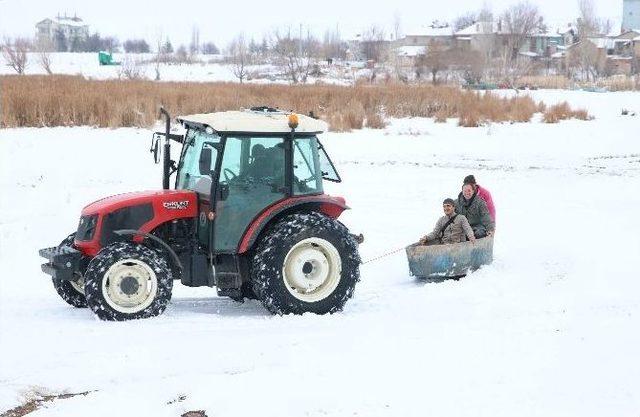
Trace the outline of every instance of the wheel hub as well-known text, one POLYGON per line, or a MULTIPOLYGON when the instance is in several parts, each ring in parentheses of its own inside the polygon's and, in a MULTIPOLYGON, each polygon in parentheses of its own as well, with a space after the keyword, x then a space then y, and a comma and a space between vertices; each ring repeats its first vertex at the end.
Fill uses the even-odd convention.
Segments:
POLYGON ((311 273, 312 272, 314 267, 312 263, 310 262, 305 262, 302 268, 302 272, 306 275, 311 273))
POLYGON ((155 297, 157 289, 157 278, 153 270, 145 263, 139 260, 133 259, 126 259, 113 264, 107 271, 103 280, 103 294, 105 299, 109 305, 118 311, 128 313, 134 313, 142 310, 149 306, 155 297))
POLYGON ((287 288, 292 295, 301 300, 309 302, 319 301, 332 293, 339 283, 341 271, 341 261, 337 249, 328 241, 318 238, 309 238, 297 243, 287 254, 283 267, 283 277, 287 288))
POLYGON ((123 278, 120 284, 121 289, 124 294, 130 296, 136 293, 140 287, 140 285, 137 281, 135 277, 130 276, 126 276, 128 277, 123 278))

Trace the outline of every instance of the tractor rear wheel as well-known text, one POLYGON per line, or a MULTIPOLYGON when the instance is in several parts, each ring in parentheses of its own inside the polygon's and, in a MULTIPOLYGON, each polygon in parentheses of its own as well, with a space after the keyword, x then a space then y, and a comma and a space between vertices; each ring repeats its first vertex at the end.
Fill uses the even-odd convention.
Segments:
POLYGON ((359 280, 359 263, 358 244, 343 224, 324 215, 315 212, 292 214, 284 218, 271 227, 256 249, 252 263, 251 272, 254 291, 267 309, 274 314, 302 314, 308 312, 319 314, 333 313, 342 310, 347 300, 352 296, 356 284, 359 280))
MULTIPOLYGON (((84 278, 78 274, 75 281, 62 280, 54 278, 51 280, 56 291, 61 298, 70 305, 77 308, 86 308, 87 305, 84 293, 84 278)), ((72 233, 63 240, 57 247, 66 246, 72 246, 75 237, 75 233, 72 233)))
POLYGON ((102 320, 113 320, 117 321, 146 318, 159 315, 164 311, 171 297, 173 282, 173 277, 171 269, 165 257, 159 252, 143 245, 126 242, 119 242, 102 249, 90 263, 85 274, 85 291, 87 302, 92 311, 102 320))

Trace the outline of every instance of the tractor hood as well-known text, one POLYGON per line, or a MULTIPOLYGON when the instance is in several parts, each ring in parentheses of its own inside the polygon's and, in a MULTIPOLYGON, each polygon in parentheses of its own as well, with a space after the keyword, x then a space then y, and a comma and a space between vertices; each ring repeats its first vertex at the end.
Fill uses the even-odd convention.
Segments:
POLYGON ((160 190, 158 191, 145 191, 120 194, 104 198, 96 201, 86 206, 82 211, 82 216, 97 214, 107 214, 126 207, 137 206, 145 204, 151 204, 156 215, 170 213, 180 213, 177 217, 195 217, 197 212, 197 196, 195 192, 186 190, 160 190))

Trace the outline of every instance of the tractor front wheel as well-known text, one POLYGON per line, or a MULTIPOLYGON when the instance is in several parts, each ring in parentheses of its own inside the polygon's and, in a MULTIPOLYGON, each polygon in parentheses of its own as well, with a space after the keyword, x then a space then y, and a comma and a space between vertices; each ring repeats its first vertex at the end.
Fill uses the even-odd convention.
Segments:
POLYGON ((269 311, 275 314, 301 314, 308 312, 323 314, 340 311, 352 295, 359 276, 360 258, 358 252, 358 244, 343 224, 319 213, 297 213, 286 217, 275 224, 267 233, 256 249, 251 268, 252 280, 255 293, 269 311))
POLYGON ((118 321, 145 318, 159 315, 164 311, 171 297, 173 278, 171 269, 163 255, 159 252, 143 245, 126 242, 119 242, 102 249, 90 263, 85 274, 85 292, 87 303, 93 312, 102 320, 114 320, 118 321))

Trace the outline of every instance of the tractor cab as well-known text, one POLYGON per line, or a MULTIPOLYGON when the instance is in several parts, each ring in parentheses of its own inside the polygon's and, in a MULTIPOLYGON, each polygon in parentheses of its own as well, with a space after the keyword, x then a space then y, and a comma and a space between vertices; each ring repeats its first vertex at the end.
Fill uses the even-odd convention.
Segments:
POLYGON ((186 116, 177 119, 186 129, 175 181, 175 189, 195 191, 198 195, 200 223, 198 229, 199 240, 204 244, 211 246, 211 252, 235 252, 247 227, 264 209, 279 201, 289 198, 324 195, 323 180, 339 182, 340 178, 316 135, 326 130, 326 123, 304 116, 291 115, 277 111, 260 111, 250 110, 186 116), (214 221, 204 221, 214 216, 214 221))

